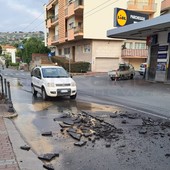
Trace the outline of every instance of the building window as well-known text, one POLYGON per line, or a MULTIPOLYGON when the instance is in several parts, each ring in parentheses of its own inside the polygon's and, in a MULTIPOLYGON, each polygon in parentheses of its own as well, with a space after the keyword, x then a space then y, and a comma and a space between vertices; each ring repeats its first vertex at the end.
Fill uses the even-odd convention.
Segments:
POLYGON ((72 23, 69 23, 69 27, 70 29, 74 28, 74 22, 70 22, 72 23))
POLYGON ((146 43, 144 43, 136 42, 135 45, 135 49, 146 49, 146 43))
POLYGON ((125 44, 125 48, 128 49, 133 49, 133 43, 131 42, 126 42, 125 44))
POLYGON ((84 53, 90 53, 91 51, 91 46, 89 45, 84 45, 83 50, 84 53))
POLYGON ((64 48, 64 55, 70 54, 70 48, 64 48))

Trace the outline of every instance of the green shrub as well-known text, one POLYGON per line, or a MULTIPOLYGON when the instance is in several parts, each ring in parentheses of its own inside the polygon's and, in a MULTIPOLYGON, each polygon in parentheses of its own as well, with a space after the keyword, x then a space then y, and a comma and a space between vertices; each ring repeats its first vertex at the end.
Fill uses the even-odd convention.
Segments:
POLYGON ((19 63, 14 63, 10 62, 10 66, 14 66, 15 68, 15 66, 18 67, 19 65, 19 63))
POLYGON ((90 66, 90 63, 88 62, 74 62, 70 61, 70 71, 69 68, 69 60, 67 59, 68 58, 55 56, 51 58, 52 62, 55 63, 59 63, 57 64, 63 67, 69 72, 69 71, 73 73, 84 73, 88 71, 90 66))
MULTIPOLYGON (((85 73, 89 70, 90 64, 89 62, 74 62, 70 63, 70 72, 75 73, 85 73)), ((66 62, 64 66, 64 67, 68 72, 69 70, 69 62, 66 62)))

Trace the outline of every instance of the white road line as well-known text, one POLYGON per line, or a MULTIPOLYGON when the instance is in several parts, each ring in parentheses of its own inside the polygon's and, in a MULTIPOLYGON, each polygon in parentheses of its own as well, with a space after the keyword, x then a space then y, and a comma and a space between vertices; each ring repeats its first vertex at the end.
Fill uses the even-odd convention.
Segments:
POLYGON ((123 107, 129 109, 143 113, 153 116, 160 118, 169 120, 170 118, 165 116, 155 114, 145 111, 139 109, 135 109, 135 108, 124 105, 119 104, 115 103, 112 104, 116 105, 120 107, 123 107))

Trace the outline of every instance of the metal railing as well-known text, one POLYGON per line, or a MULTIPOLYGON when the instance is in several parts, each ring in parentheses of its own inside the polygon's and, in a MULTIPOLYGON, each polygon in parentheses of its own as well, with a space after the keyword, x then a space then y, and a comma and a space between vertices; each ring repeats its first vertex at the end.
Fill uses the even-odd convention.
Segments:
POLYGON ((76 34, 81 33, 83 33, 83 28, 81 27, 75 27, 74 30, 75 35, 76 34))
POLYGON ((134 57, 135 58, 136 57, 147 58, 148 54, 148 50, 146 49, 123 49, 122 52, 121 56, 124 57, 134 57))

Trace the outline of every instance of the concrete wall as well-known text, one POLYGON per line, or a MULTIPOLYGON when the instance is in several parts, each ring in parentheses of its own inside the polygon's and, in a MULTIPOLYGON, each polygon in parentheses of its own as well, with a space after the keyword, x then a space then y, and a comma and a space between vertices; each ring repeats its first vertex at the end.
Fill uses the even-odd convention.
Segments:
POLYGON ((123 1, 114 1, 114 3, 110 1, 106 2, 106 0, 84 0, 84 14, 83 18, 84 24, 84 38, 97 39, 110 39, 106 37, 106 31, 113 28, 114 14, 114 8, 117 7, 126 8, 128 4, 123 1))

